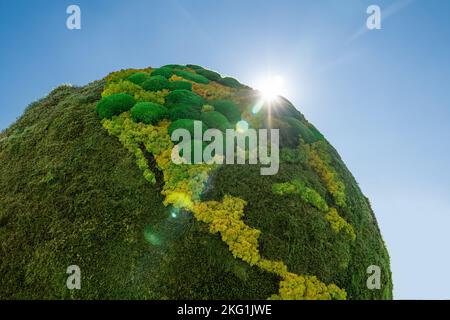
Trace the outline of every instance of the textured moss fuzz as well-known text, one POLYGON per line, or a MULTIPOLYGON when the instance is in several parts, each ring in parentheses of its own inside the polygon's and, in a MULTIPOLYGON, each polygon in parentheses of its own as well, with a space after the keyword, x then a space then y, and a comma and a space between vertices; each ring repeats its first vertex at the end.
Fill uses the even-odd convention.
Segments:
POLYGON ((295 179, 289 182, 273 184, 272 189, 273 193, 279 195, 295 194, 299 196, 301 200, 315 207, 326 214, 325 218, 330 224, 333 230, 338 234, 341 230, 350 237, 353 242, 356 238, 355 232, 352 226, 343 218, 339 214, 336 208, 330 208, 326 202, 315 190, 308 187, 300 180, 295 179))
POLYGON ((337 174, 330 164, 330 158, 326 151, 325 141, 319 141, 312 144, 311 146, 307 144, 302 145, 307 152, 308 160, 310 165, 321 179, 322 180, 333 197, 334 201, 338 206, 342 207, 346 206, 345 186, 343 182, 339 179, 337 174))
POLYGON ((338 234, 341 230, 347 234, 353 241, 356 239, 356 235, 354 230, 352 226, 343 218, 339 215, 337 210, 335 208, 331 208, 325 217, 327 221, 329 221, 333 229, 338 234))
MULTIPOLYGON (((324 151, 322 161, 345 186, 345 207, 338 205, 324 180, 310 164, 306 150, 298 143, 291 116, 311 130, 310 124, 283 98, 273 112, 272 123, 281 129, 289 127, 280 137, 280 167, 276 176, 261 176, 259 165, 229 165, 213 168, 206 181, 199 175, 202 202, 206 207, 223 208, 225 198, 246 202, 236 215, 251 229, 259 230, 256 246, 261 256, 253 266, 236 257, 222 239, 227 231, 217 222, 214 236, 209 230, 211 224, 202 222, 191 212, 164 206, 163 201, 183 207, 196 206, 198 193, 177 192, 184 185, 180 182, 173 190, 163 184, 169 180, 158 167, 156 157, 142 144, 133 141, 146 141, 151 138, 141 136, 141 129, 154 136, 149 148, 157 147, 154 143, 168 122, 158 122, 156 127, 142 127, 134 133, 135 123, 110 125, 118 134, 109 136, 94 111, 107 84, 113 93, 123 85, 135 99, 133 90, 148 95, 129 80, 136 81, 135 73, 151 74, 151 68, 139 70, 129 69, 111 73, 108 77, 82 87, 62 86, 28 107, 22 116, 0 135, 0 241, 2 245, 0 272, 2 276, 0 299, 246 299, 288 299, 329 298, 334 287, 320 285, 333 283, 346 290, 347 299, 392 299, 392 278, 388 253, 371 207, 351 173, 332 146, 326 142, 320 146, 309 140, 309 133, 300 132, 300 137, 309 143, 306 147, 324 151), (349 241, 340 219, 303 199, 315 194, 309 193, 282 195, 274 194, 272 187, 277 183, 291 189, 294 178, 320 195, 329 208, 335 208, 340 216, 352 226, 357 236, 355 241, 349 241), (72 264, 79 265, 85 275, 81 290, 67 290, 65 269, 72 264), (382 269, 380 290, 367 289, 367 268, 376 264, 382 269), (127 150, 118 139, 123 125, 127 125, 134 137, 121 137, 123 142, 132 141, 127 150), (287 271, 299 275, 313 275, 317 277, 288 275, 287 271), (163 187, 168 196, 160 195, 163 187)), ((264 108, 254 116, 256 92, 243 86, 228 90, 221 82, 210 78, 209 84, 194 84, 179 77, 167 90, 186 89, 200 95, 219 112, 229 114, 212 103, 225 98, 234 103, 252 128, 266 128, 264 108)), ((169 109, 171 125, 179 119, 200 119, 202 106, 183 104, 169 109)), ((185 180, 190 176, 178 167, 181 172, 173 177, 185 180)), ((235 251, 243 245, 229 234, 235 251)), ((198 182, 191 179, 185 190, 192 190, 198 182)), ((168 154, 157 159, 161 166, 170 158, 168 154)), ((163 138, 160 150, 169 149, 163 138)), ((118 116, 125 110, 114 112, 118 116)), ((114 121, 124 122, 126 117, 114 121)))
POLYGON ((276 274, 281 277, 279 294, 271 296, 274 299, 346 299, 345 290, 338 288, 335 284, 326 285, 313 276, 298 275, 288 272, 287 267, 283 262, 266 260, 260 256, 258 248, 258 239, 260 231, 247 226, 242 219, 244 212, 245 201, 239 198, 227 196, 221 202, 213 201, 201 202, 200 195, 208 178, 208 174, 214 166, 204 165, 177 165, 172 162, 171 155, 173 146, 167 131, 169 122, 165 121, 156 126, 133 122, 127 112, 110 120, 103 120, 103 125, 111 135, 117 136, 126 149, 135 155, 138 166, 142 169, 147 180, 153 183, 154 179, 148 164, 144 164, 142 146, 154 156, 158 169, 163 172, 164 183, 162 193, 165 197, 163 205, 186 209, 193 212, 195 218, 209 225, 211 234, 220 233, 222 239, 228 246, 234 257, 238 258, 252 265, 256 265, 262 269, 276 274))

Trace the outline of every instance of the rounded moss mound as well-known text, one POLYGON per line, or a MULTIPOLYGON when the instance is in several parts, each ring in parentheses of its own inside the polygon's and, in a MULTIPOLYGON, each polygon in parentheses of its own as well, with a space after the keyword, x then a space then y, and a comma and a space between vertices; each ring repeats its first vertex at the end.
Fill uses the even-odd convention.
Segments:
MULTIPOLYGON (((287 101, 281 101, 286 111, 273 116, 269 126, 298 137, 280 148, 278 173, 271 175, 261 175, 261 164, 175 164, 172 159, 173 144, 169 134, 177 128, 184 128, 193 134, 194 119, 162 118, 161 105, 138 104, 129 112, 134 103, 133 97, 121 93, 115 85, 136 71, 123 70, 83 87, 62 86, 28 107, 22 117, 0 134, 0 238, 2 244, 0 263, 0 299, 346 299, 392 299, 392 281, 388 254, 370 204, 337 152, 320 133, 287 101), (72 265, 80 266, 82 290, 68 290, 66 269, 72 265), (380 290, 367 289, 368 266, 377 265, 381 272, 380 290), (117 89, 119 93, 101 99, 117 89)), ((200 112, 205 102, 200 95, 233 101, 245 114, 241 117, 252 127, 267 128, 265 109, 249 114, 256 93, 248 88, 232 88, 211 82, 193 86, 192 90, 158 91, 158 99, 170 103, 168 112, 186 107, 204 120, 203 129, 229 126, 229 119, 217 111, 200 112)), ((201 149, 207 154, 209 143, 201 149)))
POLYGON ((205 84, 209 83, 209 80, 205 77, 202 75, 188 71, 182 70, 174 70, 174 74, 187 80, 203 84, 205 84))
POLYGON ((150 78, 150 74, 145 72, 138 72, 129 76, 126 80, 127 80, 135 84, 140 85, 150 78))
POLYGON ((219 112, 223 114, 231 123, 235 123, 239 121, 241 118, 241 112, 237 106, 232 101, 228 100, 215 100, 207 102, 214 107, 214 110, 219 112))
POLYGON ((225 77, 221 79, 218 82, 226 86, 233 88, 238 88, 242 87, 241 83, 237 80, 231 77, 225 77))
POLYGON ((157 69, 156 69, 152 71, 151 75, 154 76, 162 76, 168 79, 174 74, 174 72, 172 68, 168 67, 162 67, 157 69))
POLYGON ((180 104, 195 106, 202 106, 205 102, 204 98, 197 94, 188 90, 182 89, 178 89, 180 90, 175 90, 169 93, 166 98, 166 105, 169 106, 180 104))
POLYGON ((195 119, 200 120, 201 116, 201 111, 200 107, 188 105, 174 105, 169 108, 168 112, 168 116, 171 121, 174 121, 180 119, 195 119))
MULTIPOLYGON (((171 136, 173 132, 178 129, 184 129, 188 130, 192 138, 194 138, 194 133, 195 121, 197 120, 189 119, 178 119, 170 124, 169 128, 168 126, 168 132, 171 136)), ((202 127, 202 132, 206 131, 208 129, 207 126, 199 121, 196 121, 201 123, 202 127)))
POLYGON ((187 64, 186 67, 194 70, 202 69, 204 68, 198 65, 192 64, 187 64))
POLYGON ((96 106, 96 110, 100 118, 110 118, 113 116, 129 110, 132 108, 135 103, 135 99, 131 96, 127 94, 123 93, 118 93, 103 98, 98 102, 96 106))
POLYGON ((176 80, 178 81, 170 81, 168 85, 168 89, 172 91, 174 90, 178 90, 182 89, 192 91, 192 83, 186 81, 182 81, 176 80))
POLYGON ((193 69, 197 72, 196 73, 203 76, 209 80, 214 81, 219 81, 221 78, 220 74, 216 72, 210 70, 204 69, 198 68, 200 69, 193 69))
POLYGON ((185 69, 186 67, 182 65, 176 64, 167 64, 169 65, 165 65, 160 68, 164 68, 177 69, 185 69))
POLYGON ((165 107, 155 103, 147 102, 140 102, 133 106, 131 110, 131 115, 132 119, 136 122, 142 122, 146 124, 155 124, 159 121, 167 116, 167 110, 165 107))
POLYGON ((165 89, 169 86, 169 82, 165 77, 156 75, 158 76, 152 76, 150 77, 141 84, 142 88, 148 91, 159 91, 165 89))
POLYGON ((216 111, 211 111, 207 112, 203 112, 201 116, 202 121, 210 128, 218 129, 219 130, 225 132, 227 128, 228 129, 232 128, 232 126, 224 115, 216 111))

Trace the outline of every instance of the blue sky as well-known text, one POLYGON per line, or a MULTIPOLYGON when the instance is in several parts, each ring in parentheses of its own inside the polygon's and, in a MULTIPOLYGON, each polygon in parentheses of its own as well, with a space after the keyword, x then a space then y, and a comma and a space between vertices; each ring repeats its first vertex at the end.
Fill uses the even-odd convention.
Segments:
POLYGON ((261 75, 269 71, 283 76, 287 85, 284 93, 308 119, 320 129, 337 149, 371 201, 391 256, 396 298, 450 298, 450 230, 450 150, 448 146, 450 137, 450 1, 393 0, 241 1, 237 0, 217 1, 202 0, 54 1, 0 0, 0 38, 2 42, 0 53, 0 129, 7 128, 29 103, 44 96, 61 82, 82 85, 100 78, 114 70, 131 67, 157 66, 169 63, 191 63, 203 65, 239 79, 246 84, 255 85, 261 75), (366 9, 371 4, 378 4, 382 10, 382 29, 362 32, 367 18, 366 9), (71 4, 80 5, 82 13, 82 29, 71 31, 66 28, 66 7, 71 4))

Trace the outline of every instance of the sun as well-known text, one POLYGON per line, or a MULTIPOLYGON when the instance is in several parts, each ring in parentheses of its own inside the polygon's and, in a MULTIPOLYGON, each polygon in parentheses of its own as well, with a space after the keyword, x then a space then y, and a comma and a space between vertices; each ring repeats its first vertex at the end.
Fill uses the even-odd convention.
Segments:
POLYGON ((271 76, 273 75, 264 78, 261 82, 257 89, 260 91, 264 100, 265 101, 270 103, 276 100, 284 89, 284 78, 280 75, 271 76))

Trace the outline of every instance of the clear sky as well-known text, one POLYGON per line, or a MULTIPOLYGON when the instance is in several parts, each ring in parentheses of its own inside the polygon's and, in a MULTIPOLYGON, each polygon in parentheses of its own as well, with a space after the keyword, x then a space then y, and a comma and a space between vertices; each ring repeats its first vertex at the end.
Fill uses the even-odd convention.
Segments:
POLYGON ((395 298, 450 298, 450 45, 450 1, 430 0, 316 0, 312 1, 200 0, 138 0, 118 1, 106 0, 58 1, 0 0, 0 129, 7 128, 29 103, 46 95, 53 88, 64 82, 82 86, 120 68, 155 66, 171 63, 183 64, 188 63, 199 64, 237 78, 248 85, 256 84, 260 76, 268 71, 283 76, 287 85, 284 94, 335 146, 371 201, 391 256, 395 298), (364 30, 367 17, 366 10, 370 4, 378 4, 382 10, 382 30, 364 30), (66 7, 71 4, 80 5, 82 14, 82 29, 69 31, 66 27, 66 7))

